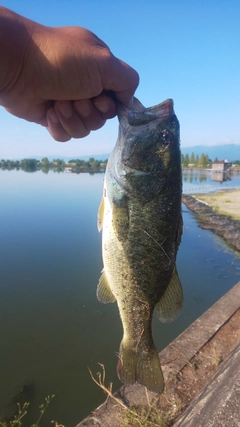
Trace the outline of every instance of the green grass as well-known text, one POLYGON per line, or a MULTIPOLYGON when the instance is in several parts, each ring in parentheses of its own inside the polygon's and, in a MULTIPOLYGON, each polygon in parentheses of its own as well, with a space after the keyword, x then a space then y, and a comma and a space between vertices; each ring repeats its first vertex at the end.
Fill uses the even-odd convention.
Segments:
POLYGON ((147 408, 143 407, 133 408, 126 412, 126 420, 125 427, 165 427, 169 426, 171 421, 174 417, 177 410, 177 404, 173 405, 172 410, 160 411, 155 402, 147 408))

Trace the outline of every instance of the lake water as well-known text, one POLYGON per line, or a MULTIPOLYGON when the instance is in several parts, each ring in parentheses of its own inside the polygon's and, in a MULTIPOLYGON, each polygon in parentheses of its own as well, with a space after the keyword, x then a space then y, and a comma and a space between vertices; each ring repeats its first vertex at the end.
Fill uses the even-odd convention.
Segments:
POLYGON ((202 193, 206 193, 213 192, 221 190, 227 190, 235 188, 240 188, 240 171, 236 172, 223 172, 207 170, 196 170, 183 170, 183 193, 189 194, 197 192, 202 193))
MULTIPOLYGON (((30 392, 23 397, 30 402, 27 426, 36 421, 39 406, 47 395, 56 394, 44 417, 43 426, 51 426, 50 421, 54 419, 68 427, 74 426, 106 399, 102 392, 90 378, 88 367, 95 373, 99 371, 98 361, 106 366, 107 382, 113 382, 114 391, 121 385, 116 374, 117 354, 122 335, 122 328, 116 304, 101 305, 96 298, 96 288, 102 267, 101 250, 101 236, 96 229, 96 219, 98 207, 102 194, 104 174, 71 174, 50 172, 46 175, 41 172, 29 173, 18 171, 0 171, 0 195, 1 199, 0 222, 0 365, 0 414, 10 415, 14 407, 8 404, 24 385, 31 385, 30 392)), ((178 320, 169 324, 162 324, 154 319, 154 339, 159 351, 165 347, 191 323, 240 280, 240 254, 232 250, 219 238, 211 232, 199 228, 192 213, 183 205, 184 233, 177 260, 177 264, 184 291, 184 308, 178 320)), ((203 182, 201 173, 186 176, 184 172, 183 177, 184 188, 190 190, 189 185, 200 188, 203 182)), ((240 180, 237 174, 230 183, 240 187, 240 180)), ((204 184, 222 187, 219 183, 208 183, 208 174, 204 184)))

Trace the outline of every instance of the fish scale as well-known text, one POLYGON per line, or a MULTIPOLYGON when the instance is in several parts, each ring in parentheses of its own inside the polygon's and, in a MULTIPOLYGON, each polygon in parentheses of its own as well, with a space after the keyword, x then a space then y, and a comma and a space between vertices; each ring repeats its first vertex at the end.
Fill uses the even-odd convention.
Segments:
POLYGON ((146 108, 134 97, 133 110, 128 110, 121 105, 118 109, 119 127, 119 136, 115 147, 110 156, 105 173, 103 197, 98 211, 98 229, 102 231, 102 251, 104 268, 98 284, 97 293, 98 300, 104 303, 117 301, 123 328, 123 337, 120 347, 117 371, 121 381, 126 384, 140 383, 152 391, 161 393, 165 387, 159 359, 152 337, 152 320, 154 309, 162 322, 173 320, 179 314, 183 302, 182 289, 176 269, 176 257, 182 234, 181 195, 181 159, 179 143, 179 124, 173 109, 173 100, 168 100, 154 107, 146 108))

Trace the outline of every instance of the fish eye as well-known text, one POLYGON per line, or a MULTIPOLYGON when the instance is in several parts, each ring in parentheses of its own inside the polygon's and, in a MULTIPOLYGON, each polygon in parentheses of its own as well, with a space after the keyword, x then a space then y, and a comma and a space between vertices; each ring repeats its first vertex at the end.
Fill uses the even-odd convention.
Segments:
POLYGON ((172 136, 171 132, 170 132, 167 130, 163 130, 161 134, 161 141, 164 145, 168 145, 171 141, 172 140, 172 136))

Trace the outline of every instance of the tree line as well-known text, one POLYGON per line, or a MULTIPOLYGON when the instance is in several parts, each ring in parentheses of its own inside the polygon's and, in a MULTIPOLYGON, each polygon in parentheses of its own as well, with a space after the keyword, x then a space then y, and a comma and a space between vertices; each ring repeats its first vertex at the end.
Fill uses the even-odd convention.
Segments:
MULTIPOLYGON (((41 169, 44 173, 48 173, 51 169, 56 172, 70 171, 76 173, 86 172, 91 173, 104 172, 106 168, 107 163, 107 159, 103 160, 97 160, 91 157, 86 161, 81 159, 73 159, 66 162, 62 159, 54 159, 50 162, 47 157, 43 157, 41 161, 33 158, 32 159, 12 160, 6 160, 2 159, 0 162, 0 168, 3 170, 22 170, 28 172, 35 172, 41 169)), ((195 155, 193 152, 191 155, 187 154, 186 155, 182 154, 181 156, 182 166, 185 167, 211 168, 212 165, 212 161, 207 154, 195 155)), ((240 166, 240 159, 233 162, 236 166, 240 166)), ((217 162, 218 158, 216 157, 213 162, 217 162)))
POLYGON ((28 172, 35 172, 41 169, 44 173, 48 173, 51 169, 55 172, 62 172, 68 170, 75 173, 79 173, 84 172, 93 173, 105 171, 107 162, 107 160, 97 160, 91 157, 87 161, 80 159, 73 159, 67 162, 62 159, 53 159, 51 162, 47 157, 43 157, 41 161, 33 158, 32 159, 12 160, 6 160, 2 159, 0 162, 0 168, 3 170, 22 170, 28 172))
MULTIPOLYGON (((195 155, 192 151, 191 155, 187 154, 184 155, 183 153, 181 156, 182 166, 189 167, 187 166, 204 167, 211 167, 212 163, 212 161, 207 154, 202 153, 199 157, 199 155, 195 155)), ((218 161, 217 159, 214 161, 218 161)))
MULTIPOLYGON (((219 161, 217 157, 212 161, 207 154, 202 153, 200 156, 196 155, 192 152, 191 155, 187 154, 186 155, 182 154, 181 156, 182 166, 185 167, 193 167, 206 168, 210 168, 212 167, 212 163, 218 162, 219 161)), ((235 165, 240 166, 240 161, 238 160, 237 160, 233 162, 235 165)))

